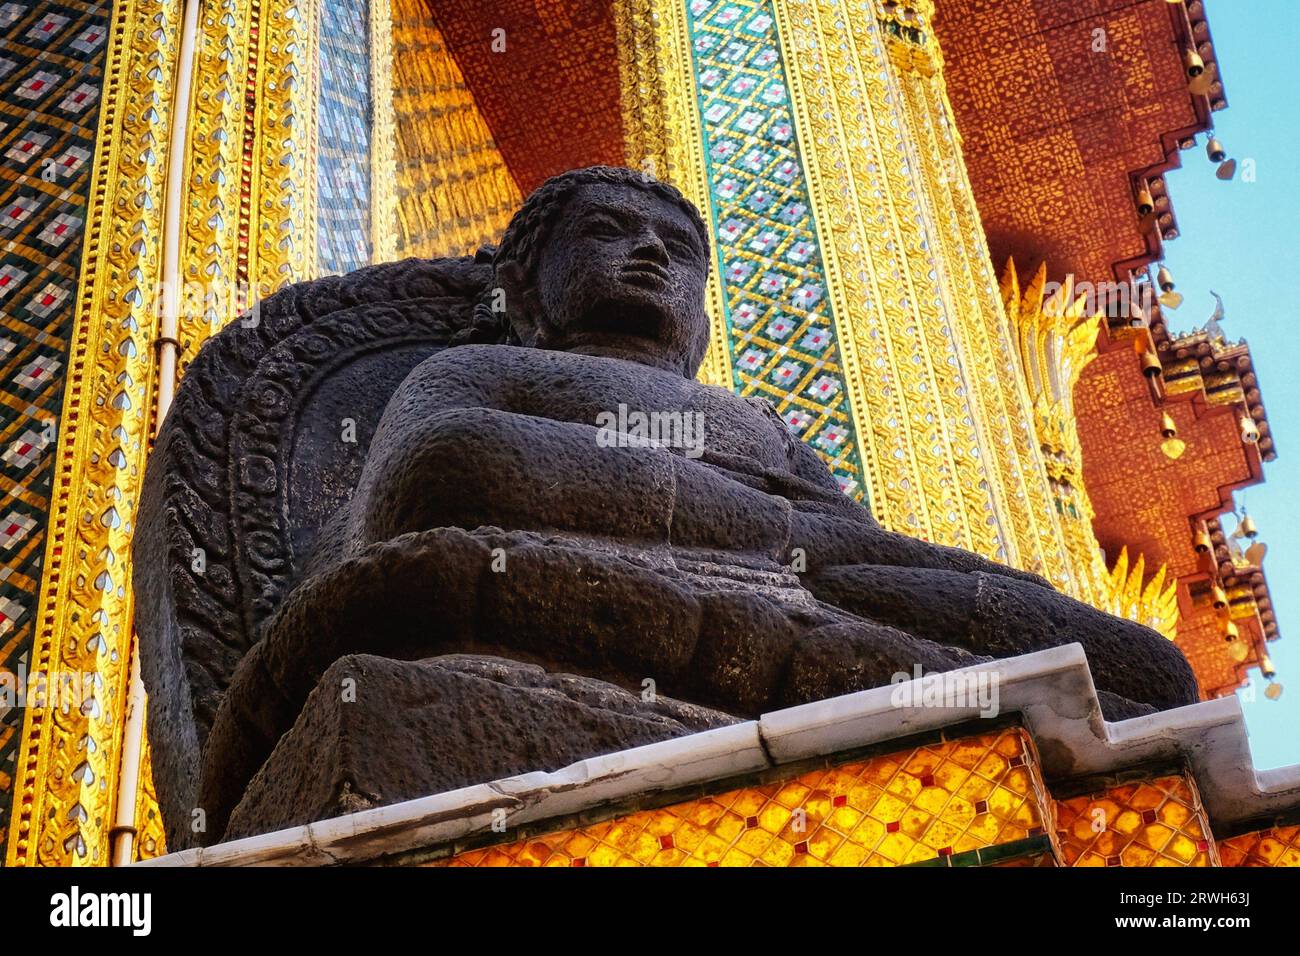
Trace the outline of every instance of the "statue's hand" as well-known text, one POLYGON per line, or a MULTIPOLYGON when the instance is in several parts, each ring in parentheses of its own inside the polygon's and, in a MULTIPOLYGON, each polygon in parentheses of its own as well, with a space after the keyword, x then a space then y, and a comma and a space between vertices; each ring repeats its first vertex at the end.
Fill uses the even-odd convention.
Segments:
POLYGON ((794 515, 791 548, 800 547, 809 569, 846 565, 881 565, 965 572, 981 572, 1008 577, 1050 589, 1052 585, 1041 576, 998 563, 961 549, 935 544, 885 529, 864 513, 859 519, 798 508, 794 515))

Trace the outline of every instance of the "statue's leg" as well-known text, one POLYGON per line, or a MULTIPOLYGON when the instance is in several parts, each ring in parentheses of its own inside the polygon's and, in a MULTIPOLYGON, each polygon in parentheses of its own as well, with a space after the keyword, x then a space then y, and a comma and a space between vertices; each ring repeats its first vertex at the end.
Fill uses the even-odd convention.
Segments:
POLYGON ((210 838, 220 838, 230 811, 330 665, 350 652, 415 660, 452 653, 492 654, 578 673, 751 717, 773 708, 881 685, 918 664, 930 671, 948 670, 984 659, 958 647, 948 647, 802 600, 737 588, 719 589, 672 570, 670 551, 646 551, 640 564, 572 541, 522 532, 439 530, 409 535, 373 548, 299 585, 268 625, 265 636, 240 662, 205 747, 200 802, 208 817, 210 838))
POLYGON ((600 552, 555 546, 534 546, 506 551, 506 574, 488 576, 481 583, 480 621, 499 635, 501 653, 523 653, 552 667, 574 667, 638 690, 653 686, 656 692, 719 709, 737 716, 755 717, 766 710, 887 684, 899 671, 910 675, 917 664, 927 672, 949 670, 989 659, 960 647, 947 646, 808 601, 806 592, 721 585, 642 567, 600 552))
POLYGON ((479 594, 477 582, 493 558, 486 541, 458 529, 445 529, 422 535, 412 535, 366 549, 360 556, 339 562, 297 585, 267 624, 261 640, 243 656, 233 674, 203 748, 199 804, 207 819, 204 843, 220 841, 229 816, 249 781, 296 719, 307 698, 328 667, 347 653, 369 653, 401 658, 418 634, 430 646, 473 652, 479 594))
POLYGON ((895 682, 901 674, 911 681, 918 666, 924 674, 943 672, 988 661, 987 657, 903 632, 895 628, 868 621, 853 621, 826 625, 803 634, 795 649, 776 706, 786 707, 887 685, 895 682))
POLYGON ((959 647, 945 646, 901 632, 895 628, 823 608, 808 609, 792 607, 773 597, 749 591, 722 591, 699 595, 702 612, 698 643, 690 663, 665 692, 743 716, 756 717, 766 711, 889 684, 899 672, 912 676, 917 665, 926 673, 950 670, 988 660, 959 647))
POLYGON ((1075 642, 1083 645, 1097 688, 1162 710, 1197 702, 1199 696, 1195 677, 1185 658, 1173 642, 1147 627, 1103 612, 1064 595, 1002 575, 863 565, 821 568, 806 579, 806 584, 818 598, 852 613, 892 625, 919 637, 938 642, 962 645, 979 654, 1006 657, 1075 642))

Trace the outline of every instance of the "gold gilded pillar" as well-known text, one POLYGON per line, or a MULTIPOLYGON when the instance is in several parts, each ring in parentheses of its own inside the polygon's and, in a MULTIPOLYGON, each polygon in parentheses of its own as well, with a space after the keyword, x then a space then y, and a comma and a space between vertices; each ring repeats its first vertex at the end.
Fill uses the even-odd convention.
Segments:
POLYGON ((962 322, 973 318, 951 308, 967 292, 958 282, 958 262, 946 263, 942 239, 929 228, 922 200, 926 186, 912 150, 912 136, 895 85, 889 82, 891 45, 904 42, 885 36, 875 17, 852 15, 845 3, 823 2, 782 4, 778 16, 789 48, 795 113, 808 125, 805 145, 811 177, 827 200, 818 209, 824 228, 826 254, 839 280, 836 296, 856 421, 867 442, 867 468, 873 475, 873 505, 882 521, 908 533, 1020 562, 1016 539, 1008 534, 1007 489, 997 473, 984 409, 980 406, 962 322))
POLYGON ((157 318, 156 297, 161 267, 162 193, 170 124, 169 86, 177 59, 180 0, 127 0, 114 6, 94 165, 93 181, 64 406, 58 437, 49 528, 31 673, 44 673, 56 686, 67 673, 86 694, 77 706, 29 706, 25 713, 16 774, 15 802, 6 865, 104 865, 106 861, 119 759, 114 737, 120 729, 131 645, 130 534, 151 425, 154 384, 151 364, 157 318))
MULTIPOLYGON (((944 312, 956 317, 958 361, 965 374, 985 447, 999 478, 997 500, 1006 517, 1006 528, 1021 565, 1042 572, 1066 588, 1072 583, 1065 543, 1054 514, 1032 421, 1032 407, 1019 366, 1009 323, 1004 316, 986 242, 961 155, 960 143, 943 80, 942 55, 936 41, 918 25, 910 36, 904 20, 884 20, 892 86, 906 118, 908 166, 918 195, 926 242, 937 242, 943 254, 935 257, 944 312)), ((960 409, 962 395, 956 393, 948 402, 950 408, 960 409)), ((945 338, 948 330, 939 327, 938 340, 945 338)))
POLYGON ((371 233, 372 261, 376 263, 392 261, 397 258, 396 209, 396 144, 397 126, 394 105, 394 29, 392 0, 370 0, 369 18, 371 63, 370 68, 372 109, 370 182, 371 186, 371 233))
POLYGON ((280 287, 316 275, 315 150, 316 69, 314 55, 319 14, 318 0, 274 0, 268 3, 202 1, 188 132, 181 256, 184 297, 178 325, 182 362, 192 358, 207 337, 226 325, 253 302, 280 287))
MULTIPOLYGON (((6 865, 106 865, 118 784, 129 664, 133 652, 130 544, 149 440, 156 425, 156 366, 163 276, 164 204, 183 8, 182 0, 127 0, 114 6, 102 107, 97 133, 92 192, 57 453, 37 628, 30 672, 86 690, 73 703, 25 709, 6 865)), ((183 188, 180 242, 181 305, 177 332, 183 360, 251 301, 316 270, 314 125, 317 0, 200 1, 183 188)), ((162 847, 146 765, 137 800, 138 852, 151 856, 162 847)))

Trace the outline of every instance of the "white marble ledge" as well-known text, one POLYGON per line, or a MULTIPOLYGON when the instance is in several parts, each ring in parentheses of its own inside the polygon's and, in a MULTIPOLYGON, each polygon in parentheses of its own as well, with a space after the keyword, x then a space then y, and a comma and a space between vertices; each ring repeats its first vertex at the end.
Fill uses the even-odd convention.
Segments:
MULTIPOLYGON (((765 714, 760 719, 581 761, 555 772, 531 773, 210 847, 174 853, 140 865, 323 865, 354 863, 465 839, 489 831, 495 811, 505 808, 511 828, 577 813, 646 794, 677 790, 977 720, 981 707, 896 703, 902 695, 923 689, 916 680, 765 714)), ((1234 696, 1115 723, 1103 721, 1082 646, 1075 644, 979 665, 952 673, 996 681, 998 713, 1019 712, 1040 753, 1047 781, 1122 771, 1147 764, 1186 760, 1191 767, 1215 830, 1300 809, 1300 765, 1261 773, 1254 770, 1240 708, 1234 696)))

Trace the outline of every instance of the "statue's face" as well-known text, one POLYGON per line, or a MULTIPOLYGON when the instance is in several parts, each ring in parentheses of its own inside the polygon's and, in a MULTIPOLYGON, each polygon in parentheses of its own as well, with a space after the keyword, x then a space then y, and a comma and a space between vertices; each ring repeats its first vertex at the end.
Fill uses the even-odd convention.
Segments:
POLYGON ((561 220, 551 231, 537 271, 534 291, 541 316, 532 342, 540 347, 627 359, 695 376, 707 345, 708 321, 704 307, 708 262, 704 245, 693 221, 675 205, 638 187, 601 184, 581 187, 565 205, 561 220))

